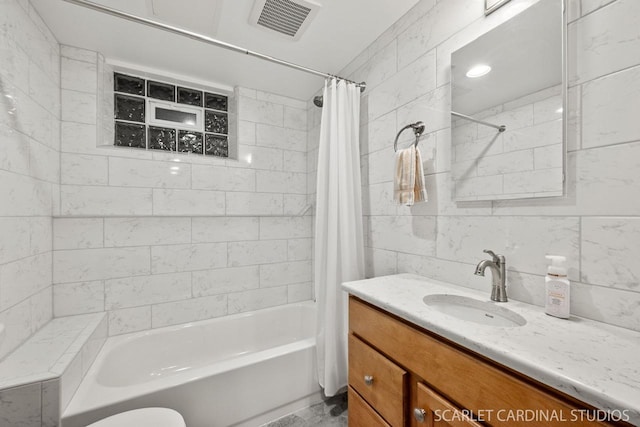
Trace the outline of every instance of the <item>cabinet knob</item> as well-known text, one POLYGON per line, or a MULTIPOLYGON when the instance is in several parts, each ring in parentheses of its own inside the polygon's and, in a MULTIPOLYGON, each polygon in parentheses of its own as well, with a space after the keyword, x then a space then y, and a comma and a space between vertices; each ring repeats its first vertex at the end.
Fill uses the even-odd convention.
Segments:
POLYGON ((372 385, 374 380, 373 376, 367 375, 364 376, 364 381, 366 385, 370 386, 372 385))
POLYGON ((421 423, 425 421, 425 418, 426 412, 424 409, 420 408, 415 408, 413 412, 414 413, 414 417, 416 420, 417 421, 421 423))

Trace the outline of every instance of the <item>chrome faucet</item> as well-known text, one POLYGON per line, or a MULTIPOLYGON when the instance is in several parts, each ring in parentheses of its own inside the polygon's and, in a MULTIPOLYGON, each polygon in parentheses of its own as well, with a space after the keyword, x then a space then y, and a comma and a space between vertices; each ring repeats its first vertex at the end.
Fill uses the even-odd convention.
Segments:
POLYGON ((492 274, 492 283, 491 300, 498 302, 507 302, 506 283, 506 263, 504 255, 496 255, 492 250, 484 250, 483 252, 491 255, 492 260, 483 260, 476 266, 475 275, 484 276, 486 267, 491 268, 492 274))

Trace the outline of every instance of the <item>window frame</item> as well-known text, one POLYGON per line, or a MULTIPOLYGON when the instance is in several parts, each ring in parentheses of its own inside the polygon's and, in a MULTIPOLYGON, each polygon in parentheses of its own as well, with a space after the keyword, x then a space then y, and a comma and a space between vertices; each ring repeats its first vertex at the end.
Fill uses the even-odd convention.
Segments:
POLYGON ((179 130, 190 130, 198 132, 205 133, 204 126, 204 108, 190 106, 158 100, 151 98, 146 98, 146 114, 149 114, 145 118, 147 125, 168 128, 173 128, 179 130), (186 124, 182 122, 176 122, 168 120, 158 119, 156 108, 181 112, 196 115, 196 121, 194 125, 186 124))

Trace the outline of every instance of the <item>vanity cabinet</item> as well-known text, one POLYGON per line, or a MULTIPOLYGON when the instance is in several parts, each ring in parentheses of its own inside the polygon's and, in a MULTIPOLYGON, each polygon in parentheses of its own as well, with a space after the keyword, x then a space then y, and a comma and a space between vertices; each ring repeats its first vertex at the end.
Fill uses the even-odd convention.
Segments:
POLYGON ((348 387, 349 417, 348 423, 349 427, 390 427, 379 414, 368 405, 352 387, 348 387))
POLYGON ((502 427, 530 427, 534 425, 553 427, 582 426, 586 427, 624 425, 593 421, 586 412, 593 409, 587 405, 438 336, 351 296, 349 303, 349 427, 356 426, 439 427, 443 426, 462 427, 491 426, 502 427))
POLYGON ((404 413, 404 398, 408 377, 407 372, 390 360, 353 335, 349 335, 349 385, 355 390, 386 420, 393 426, 401 426, 405 424, 404 413))
POLYGON ((415 382, 415 404, 411 406, 413 419, 419 425, 424 425, 434 427, 481 427, 481 425, 473 420, 469 416, 422 382, 415 382))

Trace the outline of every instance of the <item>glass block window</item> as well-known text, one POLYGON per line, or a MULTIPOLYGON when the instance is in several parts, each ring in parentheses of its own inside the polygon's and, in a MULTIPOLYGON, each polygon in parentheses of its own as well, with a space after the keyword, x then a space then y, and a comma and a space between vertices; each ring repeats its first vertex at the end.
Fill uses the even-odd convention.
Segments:
POLYGON ((118 73, 114 73, 114 79, 115 91, 128 94, 143 96, 145 95, 145 83, 144 79, 139 78, 118 73))
POLYGON ((213 133, 222 134, 228 134, 228 125, 227 114, 208 110, 206 110, 205 115, 205 131, 213 133))
POLYGON ((176 129, 163 128, 159 127, 149 126, 149 149, 163 150, 168 151, 175 151, 176 137, 176 129))
POLYGON ((210 155, 224 157, 228 157, 228 138, 211 134, 206 134, 205 149, 205 154, 210 155))
POLYGON ((119 146, 161 151, 189 153, 227 158, 229 154, 230 124, 229 98, 225 95, 169 83, 116 72, 114 76, 114 109, 115 131, 114 145, 119 146))
POLYGON ((146 130, 144 125, 119 122, 115 122, 115 145, 118 146, 140 148, 146 148, 146 130))
POLYGON ((205 93, 205 107, 211 109, 222 111, 227 111, 228 107, 228 101, 227 97, 209 93, 205 93))
POLYGON ((147 87, 148 93, 148 97, 161 100, 173 102, 175 101, 176 86, 172 85, 153 81, 148 81, 148 85, 147 87))
POLYGON ((189 152, 202 153, 203 149, 203 133, 181 130, 179 133, 179 140, 178 151, 183 152, 189 152))
POLYGON ((120 120, 145 123, 145 99, 117 94, 115 96, 115 119, 120 120))
POLYGON ((191 89, 180 87, 178 87, 178 98, 177 102, 180 104, 184 104, 193 106, 202 107, 203 105, 203 92, 191 89))

